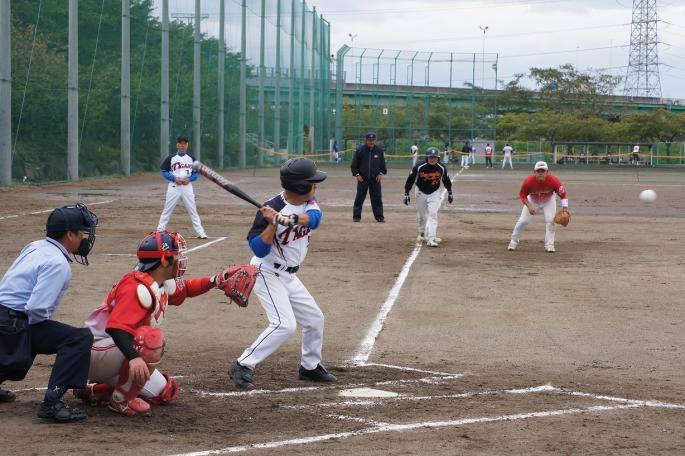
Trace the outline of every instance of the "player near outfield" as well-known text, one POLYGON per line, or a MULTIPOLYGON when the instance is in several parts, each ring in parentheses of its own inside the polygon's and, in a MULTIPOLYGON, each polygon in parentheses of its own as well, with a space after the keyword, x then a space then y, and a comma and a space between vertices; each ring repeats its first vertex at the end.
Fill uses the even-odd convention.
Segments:
POLYGON ((298 379, 322 382, 333 382, 337 379, 321 365, 324 323, 324 316, 314 299, 298 277, 297 273, 306 256, 313 230, 317 229, 321 223, 322 213, 314 197, 318 184, 326 179, 326 174, 318 169, 310 158, 298 157, 286 161, 280 169, 281 186, 285 190, 267 201, 257 213, 247 237, 250 248, 255 253, 250 263, 259 269, 260 275, 254 289, 269 320, 269 325, 239 357, 229 369, 229 374, 236 386, 242 389, 253 388, 253 372, 256 366, 279 348, 296 330, 298 325, 302 327, 301 362, 298 379))
POLYGON ((520 241, 520 237, 533 216, 542 210, 545 220, 545 250, 549 253, 555 253, 555 229, 556 199, 555 194, 559 196, 563 212, 568 213, 568 197, 566 189, 557 177, 549 173, 547 162, 539 161, 534 166, 533 174, 525 178, 520 190, 519 197, 524 206, 520 216, 514 228, 508 250, 512 251, 516 249, 520 241))
POLYGON ((436 248, 441 241, 437 236, 438 214, 441 199, 439 191, 441 180, 448 192, 448 202, 453 203, 452 185, 446 166, 439 162, 439 152, 437 148, 431 147, 425 151, 426 160, 413 168, 405 184, 404 203, 407 206, 410 200, 409 192, 415 183, 418 189, 417 196, 417 211, 418 241, 426 240, 428 246, 436 248))
POLYGON ((155 367, 161 362, 165 345, 165 336, 159 327, 164 319, 168 305, 181 305, 187 298, 201 295, 216 287, 222 289, 225 294, 242 306, 246 306, 257 269, 250 266, 236 266, 229 268, 214 276, 186 280, 181 278, 187 267, 186 244, 182 236, 176 232, 156 231, 147 235, 140 244, 137 251, 138 263, 133 271, 125 274, 106 296, 103 304, 94 310, 85 322, 95 340, 91 349, 90 369, 88 376, 90 382, 85 389, 75 390, 75 395, 88 403, 108 403, 110 409, 126 416, 147 415, 151 414, 151 405, 172 403, 177 397, 179 389, 175 380, 155 367))
POLYGON ((199 172, 193 169, 194 156, 187 154, 189 138, 185 135, 179 135, 177 139, 177 151, 175 155, 167 157, 162 163, 160 167, 162 174, 169 182, 167 189, 165 204, 158 223, 157 230, 164 231, 175 208, 180 199, 190 217, 198 239, 207 239, 206 234, 197 211, 192 182, 198 179, 199 172))

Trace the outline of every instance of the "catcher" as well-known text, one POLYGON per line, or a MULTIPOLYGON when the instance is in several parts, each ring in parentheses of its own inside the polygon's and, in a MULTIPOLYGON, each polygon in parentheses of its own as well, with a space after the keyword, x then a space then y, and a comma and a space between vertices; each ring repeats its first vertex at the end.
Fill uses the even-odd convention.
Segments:
POLYGON ((133 271, 125 274, 106 296, 103 304, 94 310, 85 323, 94 336, 90 362, 89 381, 85 389, 75 390, 74 394, 88 404, 108 403, 110 409, 126 416, 150 415, 152 405, 171 403, 177 398, 179 390, 176 381, 167 374, 156 369, 164 353, 165 337, 160 327, 168 305, 181 305, 187 297, 194 297, 205 293, 215 287, 223 290, 226 295, 240 306, 245 307, 256 278, 257 270, 252 266, 232 266, 214 276, 185 280, 181 278, 187 267, 186 243, 183 237, 176 232, 156 231, 147 235, 140 244, 137 251, 138 263, 133 271))
POLYGON ((524 206, 520 216, 514 228, 508 248, 511 251, 516 250, 523 232, 533 216, 541 210, 544 214, 546 227, 545 240, 545 250, 549 253, 555 253, 555 224, 568 225, 570 218, 568 207, 568 196, 565 188, 559 179, 549 173, 548 166, 545 161, 538 161, 534 167, 533 175, 527 177, 522 184, 519 195, 520 199, 524 206), (562 209, 556 216, 556 202, 555 193, 560 197, 562 209))

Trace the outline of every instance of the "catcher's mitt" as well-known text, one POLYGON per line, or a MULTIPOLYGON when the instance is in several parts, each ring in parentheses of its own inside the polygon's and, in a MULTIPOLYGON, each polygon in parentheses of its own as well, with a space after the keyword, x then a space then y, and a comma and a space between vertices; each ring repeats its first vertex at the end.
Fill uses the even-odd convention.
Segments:
POLYGON ((570 220, 570 213, 567 211, 558 211, 554 218, 554 223, 559 224, 563 226, 567 226, 569 224, 570 220))
POLYGON ((235 265, 227 268, 216 276, 216 286, 224 292, 227 297, 241 307, 247 307, 250 294, 255 284, 259 271, 257 267, 250 265, 235 265))

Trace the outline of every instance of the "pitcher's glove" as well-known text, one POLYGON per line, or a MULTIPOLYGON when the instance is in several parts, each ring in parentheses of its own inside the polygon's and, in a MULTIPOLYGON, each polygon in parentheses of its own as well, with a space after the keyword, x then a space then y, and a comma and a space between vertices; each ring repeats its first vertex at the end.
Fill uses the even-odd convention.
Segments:
POLYGON ((559 224, 565 227, 569 224, 570 220, 570 213, 567 211, 562 210, 558 212, 557 213, 554 218, 554 222, 555 224, 559 224))
POLYGON ((247 307, 248 303, 248 299, 256 282, 256 278, 259 273, 258 267, 250 265, 235 265, 227 268, 223 271, 215 276, 214 280, 216 287, 222 290, 229 299, 241 307, 247 307))

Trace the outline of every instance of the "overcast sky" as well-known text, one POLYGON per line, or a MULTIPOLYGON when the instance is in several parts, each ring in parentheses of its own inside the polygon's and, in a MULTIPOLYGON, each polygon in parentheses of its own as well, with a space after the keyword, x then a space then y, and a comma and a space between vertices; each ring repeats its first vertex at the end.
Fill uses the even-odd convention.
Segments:
MULTIPOLYGON (((628 61, 632 12, 631 0, 397 0, 312 0, 307 6, 315 6, 320 14, 331 23, 331 53, 335 53, 344 43, 359 48, 465 53, 482 53, 484 44, 486 54, 498 54, 500 80, 510 81, 515 73, 525 72, 532 67, 553 67, 569 63, 583 70, 600 68, 615 75, 625 76, 628 61), (481 27, 487 26, 484 43, 481 27)), ((663 98, 685 98, 685 0, 657 0, 660 73, 663 98)), ((206 31, 217 30, 218 0, 203 0, 201 4, 210 17, 206 21, 206 31)), ((171 0, 169 9, 192 12, 194 2, 190 0, 171 0)), ((228 0, 226 13, 235 19, 239 13, 239 0, 228 0)), ((235 48, 236 43, 228 43, 235 48)))

